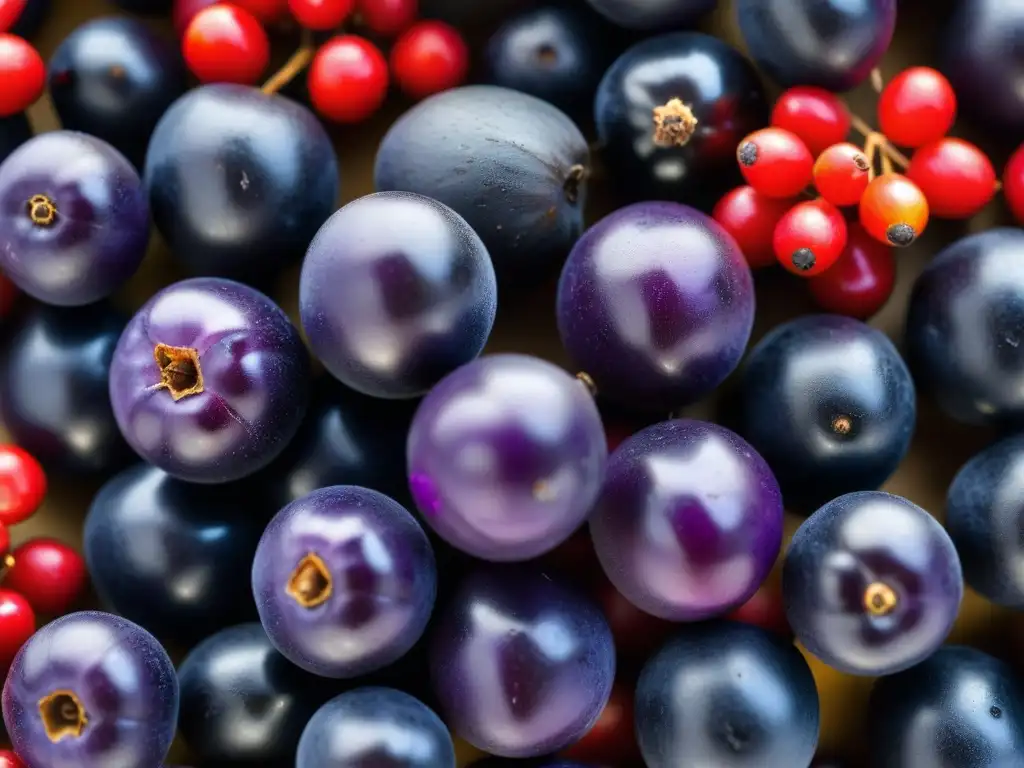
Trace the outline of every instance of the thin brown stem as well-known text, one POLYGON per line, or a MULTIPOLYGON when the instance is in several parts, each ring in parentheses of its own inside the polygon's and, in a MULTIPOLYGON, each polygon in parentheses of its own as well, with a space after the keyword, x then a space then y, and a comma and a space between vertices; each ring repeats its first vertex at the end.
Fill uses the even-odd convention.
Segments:
POLYGON ((874 180, 876 173, 877 158, 883 137, 880 133, 872 131, 867 134, 864 146, 864 152, 868 159, 868 166, 869 180, 874 180))
MULTIPOLYGON (((897 165, 904 169, 908 167, 910 162, 908 158, 904 155, 889 142, 887 138, 880 146, 880 149, 897 165)), ((854 129, 866 139, 871 133, 878 133, 865 121, 856 115, 851 113, 851 123, 854 129)))
POLYGON ((269 95, 277 93, 286 86, 305 69, 310 65, 316 50, 311 34, 308 30, 304 30, 301 45, 282 67, 261 87, 262 92, 269 95))
POLYGON ((870 82, 873 89, 876 93, 880 94, 884 87, 884 80, 881 71, 877 66, 870 71, 870 82))

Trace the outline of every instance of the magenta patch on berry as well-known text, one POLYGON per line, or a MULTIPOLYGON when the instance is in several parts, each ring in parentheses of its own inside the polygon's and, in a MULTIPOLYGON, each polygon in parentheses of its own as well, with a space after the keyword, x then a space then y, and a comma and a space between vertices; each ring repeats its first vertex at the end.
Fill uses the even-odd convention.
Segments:
POLYGON ((429 476, 423 473, 412 473, 409 479, 410 489, 418 507, 427 517, 436 517, 440 515, 443 505, 435 483, 429 476))

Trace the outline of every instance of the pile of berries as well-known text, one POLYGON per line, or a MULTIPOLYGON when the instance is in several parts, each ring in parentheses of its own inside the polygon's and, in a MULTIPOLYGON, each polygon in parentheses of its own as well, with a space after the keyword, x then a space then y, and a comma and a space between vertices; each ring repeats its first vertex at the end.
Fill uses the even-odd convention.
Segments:
MULTIPOLYGON (((84 587, 86 570, 83 558, 72 548, 51 538, 34 538, 12 549, 9 528, 30 518, 43 503, 47 487, 46 477, 38 462, 27 452, 14 445, 0 445, 0 680, 4 677, 17 652, 37 628, 37 615, 60 616, 78 599, 84 587)), ((0 768, 4 768, 4 755, 0 751, 0 768)))
POLYGON ((201 82, 254 84, 264 77, 270 63, 271 47, 267 29, 290 19, 307 31, 307 42, 262 88, 269 93, 279 90, 306 68, 308 97, 317 114, 332 122, 346 124, 361 122, 376 113, 384 103, 392 79, 405 95, 416 100, 462 84, 470 67, 468 48, 458 31, 443 22, 417 19, 417 0, 238 0, 196 8, 195 0, 180 0, 176 24, 182 35, 182 51, 189 69, 201 82), (381 40, 394 39, 388 59, 379 45, 368 37, 347 31, 350 26, 381 40), (334 33, 318 47, 312 43, 312 34, 334 33))
POLYGON ((881 89, 877 112, 879 132, 850 113, 838 95, 817 87, 793 87, 782 94, 773 108, 770 127, 754 132, 741 141, 736 151, 740 170, 748 185, 734 190, 718 201, 713 217, 736 238, 753 269, 776 263, 808 280, 812 296, 824 309, 865 319, 879 310, 892 292, 896 274, 892 249, 910 246, 925 230, 930 216, 947 219, 964 219, 975 215, 990 202, 1000 187, 991 160, 974 144, 947 135, 956 118, 956 96, 944 76, 929 67, 915 67, 902 72, 881 89), (846 141, 852 127, 864 136, 864 147, 846 141), (909 160, 896 146, 915 150, 909 160))

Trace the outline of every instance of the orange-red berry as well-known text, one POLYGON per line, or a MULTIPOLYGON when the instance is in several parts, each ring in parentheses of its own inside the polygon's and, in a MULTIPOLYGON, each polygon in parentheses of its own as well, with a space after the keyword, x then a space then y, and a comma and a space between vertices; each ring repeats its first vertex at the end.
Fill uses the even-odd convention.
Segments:
POLYGON ((903 175, 891 173, 879 176, 870 182, 861 199, 859 210, 860 221, 868 233, 881 242, 898 247, 908 247, 923 233, 928 223, 929 213, 928 201, 920 188, 903 175))
POLYGON ((956 112, 956 95, 949 81, 938 71, 929 67, 913 67, 902 72, 887 84, 880 95, 877 109, 880 128, 890 141, 902 146, 916 148, 945 136, 954 123, 956 112))
POLYGON ((844 142, 830 147, 820 154, 814 164, 813 171, 814 184, 819 194, 825 199, 837 206, 850 206, 858 203, 870 180, 870 161, 861 148, 849 143, 844 142))
POLYGON ((818 199, 799 203, 784 215, 776 227, 773 237, 773 244, 776 258, 785 269, 803 277, 812 277, 822 273, 836 262, 846 245, 847 235, 846 223, 841 211, 826 200, 818 199))
POLYGON ((269 40, 262 25, 253 14, 235 5, 220 3, 196 12, 185 31, 182 50, 187 66, 199 80, 205 83, 223 82, 245 84, 254 84, 259 80, 268 65, 270 54, 269 40))
POLYGON ((995 169, 987 156, 976 145, 958 138, 944 137, 921 147, 913 155, 905 175, 921 189, 927 199, 931 215, 951 219, 963 219, 973 216, 988 204, 995 195, 997 180, 995 169))

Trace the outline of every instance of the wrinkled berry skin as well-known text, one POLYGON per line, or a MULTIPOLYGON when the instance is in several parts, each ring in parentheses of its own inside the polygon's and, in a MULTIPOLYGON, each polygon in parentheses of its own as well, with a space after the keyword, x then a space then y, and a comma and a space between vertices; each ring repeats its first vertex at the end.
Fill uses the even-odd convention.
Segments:
POLYGON ((121 433, 141 457, 176 478, 195 483, 218 483, 241 479, 262 469, 281 453, 298 429, 308 402, 309 359, 298 332, 283 311, 262 293, 245 285, 218 278, 195 278, 170 285, 152 297, 129 323, 121 337, 111 363, 110 399, 121 433), (161 364, 157 359, 159 349, 185 350, 191 370, 172 387, 162 387, 163 376, 179 362, 161 364))
POLYGON ((109 766, 157 766, 169 751, 175 732, 179 701, 177 676, 167 653, 154 637, 133 623, 112 614, 88 611, 66 615, 41 628, 17 654, 3 690, 3 717, 15 750, 32 768, 99 768, 109 766), (58 692, 72 692, 87 721, 79 736, 69 732, 54 742, 47 734, 39 702, 58 692))

